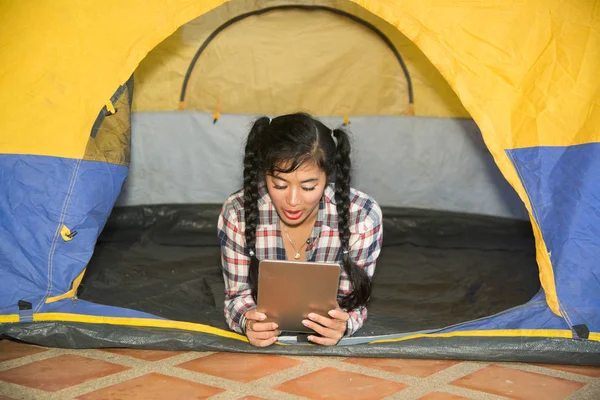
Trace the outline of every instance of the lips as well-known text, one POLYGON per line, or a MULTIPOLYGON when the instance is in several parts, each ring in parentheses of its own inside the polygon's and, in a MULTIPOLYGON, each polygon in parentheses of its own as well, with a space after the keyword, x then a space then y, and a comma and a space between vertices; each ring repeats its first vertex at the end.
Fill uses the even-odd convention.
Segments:
POLYGON ((284 213, 287 218, 291 220, 297 220, 301 218, 303 214, 303 211, 299 210, 283 210, 284 213))

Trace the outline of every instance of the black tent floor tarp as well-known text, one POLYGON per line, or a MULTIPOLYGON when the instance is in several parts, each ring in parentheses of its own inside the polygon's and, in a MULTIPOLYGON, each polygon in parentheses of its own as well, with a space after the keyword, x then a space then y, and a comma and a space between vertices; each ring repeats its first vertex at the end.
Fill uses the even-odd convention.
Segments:
MULTIPOLYGON (((540 289, 533 236, 529 222, 490 217, 409 209, 384 208, 384 242, 375 275, 367 325, 357 334, 368 336, 398 333, 440 328, 494 314, 524 303, 533 297, 540 289)), ((115 208, 101 235, 79 291, 80 298, 91 302, 128 308, 175 320, 200 323, 227 329, 223 315, 224 288, 217 237, 218 205, 163 205, 115 208)))

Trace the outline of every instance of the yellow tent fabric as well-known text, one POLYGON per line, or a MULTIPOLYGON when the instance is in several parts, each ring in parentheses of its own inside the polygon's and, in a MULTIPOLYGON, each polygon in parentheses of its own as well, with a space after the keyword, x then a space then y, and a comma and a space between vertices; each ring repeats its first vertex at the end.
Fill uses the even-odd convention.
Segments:
MULTIPOLYGON (((501 171, 518 193, 531 214, 531 205, 522 183, 504 150, 522 147, 568 145, 597 142, 600 135, 600 80, 596 77, 600 59, 600 9, 598 0, 524 0, 475 2, 460 0, 356 0, 355 3, 395 27, 418 46, 447 80, 468 112, 480 127, 484 138, 501 171)), ((222 4, 222 0, 130 1, 79 2, 76 7, 66 0, 16 2, 4 0, 0 4, 0 25, 3 29, 0 44, 0 153, 44 155, 81 159, 85 153, 91 128, 99 112, 117 88, 126 81, 149 52, 182 25, 222 4)), ((538 226, 532 218, 537 241, 537 254, 542 281, 550 308, 558 314, 558 304, 550 259, 538 226)))
POLYGON ((303 110, 315 115, 332 116, 382 115, 411 115, 441 117, 470 117, 447 82, 416 45, 395 28, 366 10, 348 1, 324 0, 311 2, 307 7, 306 1, 239 0, 227 3, 185 24, 151 51, 135 71, 134 111, 196 110, 209 112, 274 115, 303 110), (184 100, 179 103, 185 76, 198 50, 220 26, 235 19, 233 23, 215 37, 197 59, 186 87, 184 100), (393 52, 379 36, 365 24, 373 26, 387 38, 398 52, 408 71, 407 78, 393 52), (414 95, 414 104, 409 104, 408 78, 414 95), (346 12, 363 23, 333 12, 346 12), (239 15, 261 12, 240 20, 239 15))

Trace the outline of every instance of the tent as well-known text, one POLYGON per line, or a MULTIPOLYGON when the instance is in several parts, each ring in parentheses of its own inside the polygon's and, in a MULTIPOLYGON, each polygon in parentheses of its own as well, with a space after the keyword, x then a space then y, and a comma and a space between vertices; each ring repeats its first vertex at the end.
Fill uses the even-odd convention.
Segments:
POLYGON ((469 2, 428 0, 204 1, 108 1, 99 6, 92 2, 0 2, 0 201, 0 335, 44 345, 71 347, 132 347, 306 354, 528 361, 600 365, 599 186, 593 182, 600 169, 600 78, 600 8, 594 0, 549 0, 469 2), (302 336, 287 335, 267 350, 252 348, 243 337, 224 328, 215 223, 220 203, 240 185, 242 140, 256 114, 272 115, 297 110, 310 111, 332 126, 346 124, 354 134, 355 186, 374 196, 384 209, 384 250, 378 266, 369 322, 358 335, 330 348, 308 345, 302 336))

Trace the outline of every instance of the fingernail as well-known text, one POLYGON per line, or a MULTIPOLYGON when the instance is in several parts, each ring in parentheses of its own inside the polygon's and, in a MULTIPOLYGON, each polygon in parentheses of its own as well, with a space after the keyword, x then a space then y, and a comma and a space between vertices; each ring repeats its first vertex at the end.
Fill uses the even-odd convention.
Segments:
POLYGON ((316 315, 312 313, 311 313, 307 316, 311 319, 315 319, 316 317, 316 315))
POLYGON ((310 341, 313 341, 314 337, 313 336, 309 336, 306 338, 310 341))
POLYGON ((303 325, 308 326, 309 325, 309 321, 305 320, 302 321, 303 325))
POLYGON ((266 315, 262 314, 258 314, 260 315, 258 316, 259 320, 263 320, 267 318, 266 315))
POLYGON ((331 316, 334 316, 335 310, 332 310, 327 313, 331 316))
POLYGON ((273 325, 273 330, 275 330, 279 327, 278 326, 275 322, 273 325))

